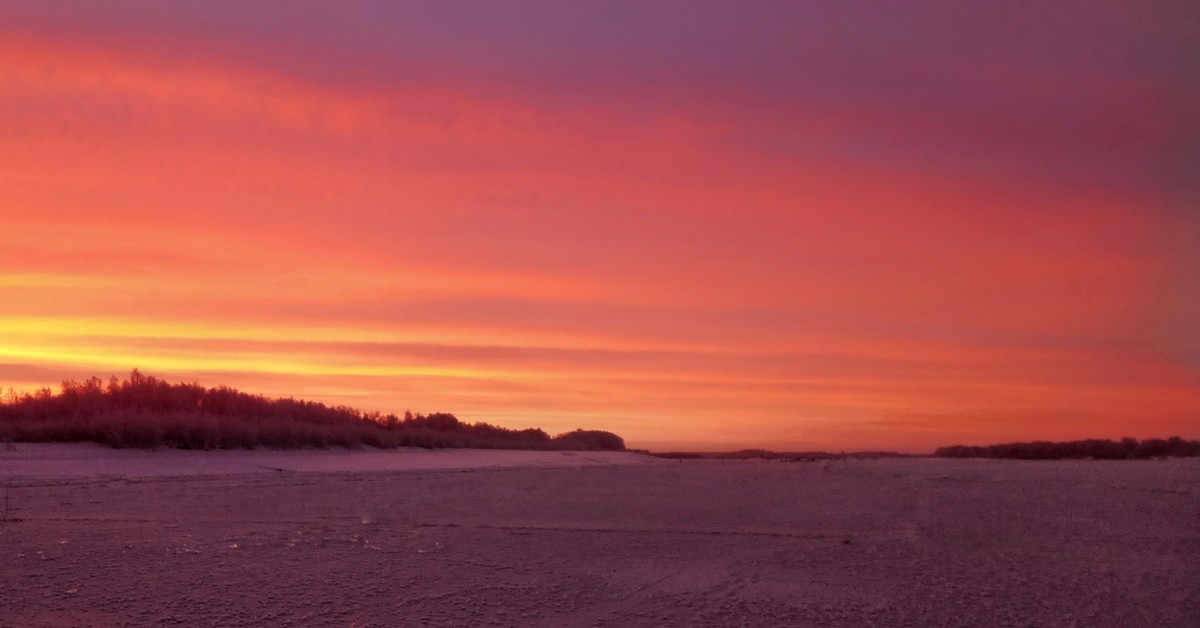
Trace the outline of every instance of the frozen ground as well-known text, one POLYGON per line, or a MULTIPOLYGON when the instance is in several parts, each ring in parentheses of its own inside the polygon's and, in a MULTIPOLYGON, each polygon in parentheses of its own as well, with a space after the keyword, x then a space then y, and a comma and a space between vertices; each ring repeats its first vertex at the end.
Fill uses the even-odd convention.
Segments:
POLYGON ((0 444, 0 479, 8 477, 83 477, 94 478, 102 476, 156 477, 284 472, 351 472, 512 467, 539 467, 586 466, 600 464, 651 464, 659 461, 651 457, 620 452, 561 452, 475 449, 431 450, 412 448, 392 450, 361 449, 297 450, 260 450, 190 451, 163 449, 152 452, 133 449, 115 449, 92 444, 22 444, 9 450, 0 444))
POLYGON ((89 447, 21 446, 17 452, 0 450, 0 492, 10 476, 8 523, 0 523, 0 625, 372 626, 417 625, 608 626, 969 625, 1200 626, 1200 460, 1027 462, 918 459, 794 463, 751 461, 665 461, 632 455, 533 453, 487 458, 505 452, 273 453, 114 452, 89 447), (351 470, 333 471, 334 457, 351 470))

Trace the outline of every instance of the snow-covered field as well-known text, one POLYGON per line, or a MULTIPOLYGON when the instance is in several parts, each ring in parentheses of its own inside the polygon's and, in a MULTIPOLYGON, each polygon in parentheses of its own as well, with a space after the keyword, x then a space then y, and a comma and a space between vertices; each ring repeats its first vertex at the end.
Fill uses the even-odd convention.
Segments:
POLYGON ((0 524, 0 626, 206 625, 382 626, 405 625, 623 626, 702 625, 901 625, 1200 626, 1200 460, 1042 462, 898 459, 795 463, 755 461, 667 461, 633 454, 465 451, 322 452, 145 452, 58 445, 19 445, 15 451, 0 450, 0 500, 7 492, 8 522, 0 524))
POLYGON ((22 444, 6 451, 0 444, 0 479, 8 477, 83 477, 94 478, 102 476, 156 477, 286 472, 352 472, 511 467, 582 466, 601 464, 652 464, 660 461, 648 456, 618 452, 566 452, 470 449, 432 450, 409 448, 390 450, 371 449, 190 451, 163 449, 152 452, 133 449, 114 449, 92 444, 22 444))

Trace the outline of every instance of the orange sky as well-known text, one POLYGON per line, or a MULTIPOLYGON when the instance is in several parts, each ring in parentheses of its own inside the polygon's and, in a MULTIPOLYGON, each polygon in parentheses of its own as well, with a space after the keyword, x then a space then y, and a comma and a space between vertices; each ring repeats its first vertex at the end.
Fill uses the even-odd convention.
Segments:
POLYGON ((1093 23, 1049 15, 914 11, 900 15, 768 5, 735 19, 712 7, 682 15, 629 3, 617 17, 580 5, 549 3, 529 15, 498 14, 485 3, 451 16, 445 6, 363 2, 344 15, 305 1, 276 17, 268 4, 186 2, 163 8, 131 1, 66 13, 47 4, 0 3, 0 384, 21 389, 139 368, 154 375, 386 411, 451 411, 466 420, 560 432, 582 426, 617 431, 635 448, 930 449, 941 444, 1041 438, 1200 435, 1200 264, 1198 76, 1178 64, 1192 45, 1172 15, 1093 7, 1093 23), (982 51, 962 44, 986 35, 1002 43, 982 51))

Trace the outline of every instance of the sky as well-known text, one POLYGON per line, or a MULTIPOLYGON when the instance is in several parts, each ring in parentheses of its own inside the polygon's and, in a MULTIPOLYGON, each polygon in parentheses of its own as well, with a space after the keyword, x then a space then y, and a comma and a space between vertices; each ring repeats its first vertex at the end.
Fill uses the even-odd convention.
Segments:
POLYGON ((464 420, 560 432, 581 427, 617 431, 633 447, 656 449, 885 449, 920 452, 945 444, 1041 439, 1200 436, 1200 35, 1200 11, 1193 2, 811 2, 605 1, 450 2, 209 0, 77 2, 0 0, 0 385, 23 390, 138 369, 160 377, 389 412, 452 412, 464 420))

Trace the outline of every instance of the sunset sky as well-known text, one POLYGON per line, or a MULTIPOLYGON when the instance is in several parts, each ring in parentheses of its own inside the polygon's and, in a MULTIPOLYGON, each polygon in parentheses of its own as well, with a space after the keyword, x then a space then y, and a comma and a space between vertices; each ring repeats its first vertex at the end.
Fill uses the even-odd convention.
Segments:
POLYGON ((1045 438, 1200 436, 1200 15, 1192 2, 568 2, 214 1, 0 2, 0 386, 27 389, 137 368, 157 376, 383 411, 449 411, 466 420, 559 432, 580 427, 615 430, 633 447, 657 449, 931 449, 937 445, 1045 438))

